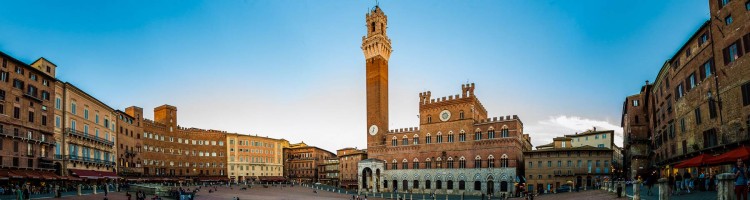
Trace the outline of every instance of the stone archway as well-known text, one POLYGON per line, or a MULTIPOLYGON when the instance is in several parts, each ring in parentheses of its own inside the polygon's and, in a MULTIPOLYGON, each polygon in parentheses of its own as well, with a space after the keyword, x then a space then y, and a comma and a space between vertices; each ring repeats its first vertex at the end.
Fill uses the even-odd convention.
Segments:
POLYGON ((361 188, 366 190, 369 191, 372 189, 373 173, 371 168, 367 167, 366 167, 362 170, 361 181, 361 188))
POLYGON ((487 194, 491 195, 494 194, 494 180, 492 176, 489 176, 487 179, 486 186, 486 190, 487 194))

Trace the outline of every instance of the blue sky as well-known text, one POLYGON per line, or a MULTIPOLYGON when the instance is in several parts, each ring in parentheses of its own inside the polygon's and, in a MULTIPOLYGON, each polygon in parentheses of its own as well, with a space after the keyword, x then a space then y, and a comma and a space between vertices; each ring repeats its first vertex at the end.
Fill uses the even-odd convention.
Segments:
MULTIPOLYGON (((364 58, 360 48, 361 38, 366 32, 364 17, 375 1, 163 1, 24 1, 4 2, 0 10, 0 50, 28 63, 39 57, 45 57, 58 65, 57 78, 74 84, 115 108, 123 109, 131 105, 141 106, 149 117, 154 107, 164 104, 177 105, 180 125, 283 138, 296 142, 302 141, 330 150, 355 146, 361 148, 366 146, 364 58)), ((592 126, 615 129, 619 127, 623 97, 636 93, 645 80, 653 80, 661 66, 708 17, 708 0, 625 1, 404 1, 382 0, 379 4, 389 18, 388 33, 394 50, 390 60, 390 128, 418 126, 417 111, 418 92, 430 90, 434 97, 458 94, 462 83, 475 82, 476 92, 491 116, 519 115, 535 146, 550 142, 552 137, 584 130, 592 126)))

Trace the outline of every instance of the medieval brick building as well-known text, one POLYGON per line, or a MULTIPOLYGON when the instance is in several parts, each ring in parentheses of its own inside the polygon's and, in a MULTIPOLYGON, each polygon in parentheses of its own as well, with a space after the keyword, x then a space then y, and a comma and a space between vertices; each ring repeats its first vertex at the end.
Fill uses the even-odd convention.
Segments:
POLYGON ((531 149, 529 134, 523 134, 523 123, 516 115, 500 117, 488 117, 488 113, 474 93, 475 87, 474 83, 462 85, 460 94, 433 99, 429 91, 420 93, 418 98, 420 122, 419 127, 391 130, 388 126, 388 63, 391 52, 391 42, 386 33, 388 18, 377 5, 366 14, 367 35, 363 37, 362 49, 366 60, 367 114, 367 128, 368 158, 358 163, 359 191, 376 192, 397 191, 401 192, 451 194, 498 194, 513 191, 512 187, 523 161, 523 151, 531 149))

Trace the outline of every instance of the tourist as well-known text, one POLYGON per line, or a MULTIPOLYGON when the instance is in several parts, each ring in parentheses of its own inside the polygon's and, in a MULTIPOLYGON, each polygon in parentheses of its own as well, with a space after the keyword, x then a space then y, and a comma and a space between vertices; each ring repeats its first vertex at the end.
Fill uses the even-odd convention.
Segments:
POLYGON ((742 159, 737 159, 737 163, 736 165, 732 170, 732 171, 735 175, 735 186, 734 191, 737 198, 735 199, 740 200, 747 200, 748 191, 747 184, 748 184, 747 179, 747 168, 745 164, 743 163, 742 159))
POLYGON ((685 189, 686 189, 688 194, 691 193, 690 187, 692 186, 692 174, 687 171, 685 171, 684 180, 683 184, 685 189))
POLYGON ((676 188, 676 193, 679 194, 680 194, 683 186, 682 184, 683 182, 683 176, 679 172, 675 172, 676 176, 675 178, 676 188))

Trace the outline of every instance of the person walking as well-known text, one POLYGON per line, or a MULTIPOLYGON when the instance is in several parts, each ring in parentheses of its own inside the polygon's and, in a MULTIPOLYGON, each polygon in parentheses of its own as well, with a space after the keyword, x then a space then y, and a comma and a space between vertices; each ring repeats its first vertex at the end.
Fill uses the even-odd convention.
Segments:
POLYGON ((676 189, 676 193, 679 194, 681 193, 682 187, 683 179, 682 175, 678 172, 675 172, 676 176, 675 177, 676 189))
POLYGON ((742 159, 737 159, 737 163, 736 165, 732 170, 732 171, 735 175, 735 186, 734 191, 737 198, 737 200, 746 200, 748 199, 747 176, 747 168, 745 164, 743 163, 742 159))
POLYGON ((684 177, 683 187, 686 189, 688 194, 691 193, 690 186, 691 188, 692 177, 691 173, 686 170, 684 173, 685 174, 684 177))

